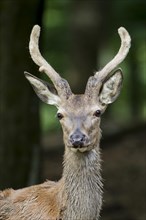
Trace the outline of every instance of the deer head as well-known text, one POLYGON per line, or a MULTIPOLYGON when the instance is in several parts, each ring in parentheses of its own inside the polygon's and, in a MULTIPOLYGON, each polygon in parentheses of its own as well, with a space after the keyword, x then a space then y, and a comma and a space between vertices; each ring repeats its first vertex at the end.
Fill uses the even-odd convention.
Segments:
POLYGON ((97 146, 99 142, 100 136, 100 118, 103 113, 108 105, 115 101, 120 93, 123 78, 121 69, 114 70, 124 59, 128 53, 130 46, 131 39, 126 29, 122 27, 118 29, 119 34, 121 39, 121 46, 116 56, 100 71, 95 73, 95 75, 90 77, 87 83, 86 89, 84 94, 78 95, 73 94, 68 83, 65 79, 61 78, 59 74, 50 66, 42 56, 39 50, 38 43, 40 32, 40 28, 38 25, 34 25, 30 38, 29 48, 31 56, 33 60, 39 67, 39 71, 46 73, 53 83, 54 86, 51 85, 34 76, 27 72, 24 74, 31 84, 34 90, 40 99, 46 103, 51 105, 55 105, 58 109, 57 116, 62 126, 63 130, 64 140, 66 147, 74 152, 80 151, 81 152, 89 151, 97 146))

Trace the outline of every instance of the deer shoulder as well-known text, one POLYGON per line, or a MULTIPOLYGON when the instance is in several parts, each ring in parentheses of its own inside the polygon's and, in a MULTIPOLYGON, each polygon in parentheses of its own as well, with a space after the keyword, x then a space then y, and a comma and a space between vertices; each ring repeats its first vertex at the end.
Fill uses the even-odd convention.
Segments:
POLYGON ((16 220, 16 216, 17 214, 17 219, 36 220, 36 219, 43 220, 57 220, 61 219, 61 216, 64 209, 64 205, 65 201, 62 200, 62 187, 62 180, 58 181, 60 182, 47 181, 42 184, 32 186, 21 189, 16 190, 12 189, 7 189, 3 191, 0 191, 0 219, 5 220, 16 220))

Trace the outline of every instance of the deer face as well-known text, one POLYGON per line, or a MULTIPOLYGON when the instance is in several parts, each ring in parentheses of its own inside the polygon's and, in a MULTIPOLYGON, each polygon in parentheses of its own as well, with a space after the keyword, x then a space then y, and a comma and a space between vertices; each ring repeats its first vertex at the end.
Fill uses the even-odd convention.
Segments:
POLYGON ((75 152, 78 151, 83 152, 88 151, 95 147, 97 144, 98 139, 100 135, 100 130, 99 128, 101 111, 99 105, 96 105, 91 102, 86 95, 72 95, 67 101, 64 106, 61 106, 58 110, 57 115, 59 119, 62 126, 64 137, 64 139, 65 145, 75 152))
POLYGON ((57 107, 58 111, 57 115, 59 119, 62 126, 64 137, 64 142, 67 147, 75 152, 79 151, 82 152, 88 151, 92 149, 96 146, 99 141, 100 135, 100 116, 105 110, 108 104, 109 104, 116 100, 120 92, 123 77, 120 69, 116 70, 111 76, 112 71, 123 61, 129 51, 131 39, 127 31, 122 27, 118 29, 119 34, 121 39, 121 46, 117 54, 103 69, 98 72, 96 72, 94 76, 90 77, 87 83, 85 94, 81 95, 75 95, 73 94, 67 81, 60 77, 60 76, 46 61, 42 56, 39 50, 38 43, 40 32, 40 26, 35 25, 31 33, 29 46, 30 54, 34 62, 40 67, 39 70, 41 72, 45 72, 54 84, 54 87, 30 74, 25 72, 26 77, 34 88, 34 90, 41 100, 48 104, 54 105, 57 107))

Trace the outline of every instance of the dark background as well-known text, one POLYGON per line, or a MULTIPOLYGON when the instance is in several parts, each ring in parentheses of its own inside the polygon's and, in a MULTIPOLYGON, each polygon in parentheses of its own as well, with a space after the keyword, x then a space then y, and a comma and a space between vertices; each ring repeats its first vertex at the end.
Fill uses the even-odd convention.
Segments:
POLYGON ((132 46, 128 55, 125 60, 120 66, 123 70, 124 78, 124 83, 121 95, 115 103, 108 108, 102 119, 102 125, 103 135, 101 143, 103 164, 104 194, 104 201, 103 210, 101 214, 101 219, 106 220, 146 220, 146 142, 145 134, 146 104, 145 100, 146 93, 145 89, 146 85, 146 0, 111 0, 107 1, 99 0, 28 0, 1 0, 0 3, 0 189, 12 187, 16 189, 41 182, 47 179, 57 180, 60 178, 62 170, 62 161, 63 149, 62 134, 59 123, 55 117, 56 112, 55 108, 41 103, 35 95, 25 78, 23 72, 26 70, 37 76, 46 78, 38 72, 37 68, 30 58, 28 47, 29 38, 31 30, 34 24, 38 24, 42 27, 40 43, 40 47, 44 56, 55 69, 64 77, 68 80, 72 88, 75 93, 83 93, 88 77, 93 74, 96 70, 100 69, 114 57, 120 46, 120 41, 117 29, 121 26, 125 27, 131 35, 132 41, 132 46))

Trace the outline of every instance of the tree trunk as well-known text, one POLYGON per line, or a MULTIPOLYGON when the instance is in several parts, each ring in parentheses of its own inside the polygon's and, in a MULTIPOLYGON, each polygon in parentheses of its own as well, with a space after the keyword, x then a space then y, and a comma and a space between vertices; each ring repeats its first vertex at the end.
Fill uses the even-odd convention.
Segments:
POLYGON ((29 36, 32 27, 37 21, 37 17, 39 10, 39 0, 21 0, 9 1, 1 0, 0 3, 0 55, 0 189, 11 187, 17 188, 25 186, 28 182, 31 166, 31 162, 34 151, 38 151, 39 137, 38 108, 38 99, 34 95, 23 74, 24 70, 33 71, 34 68, 31 61, 28 49, 29 36))

